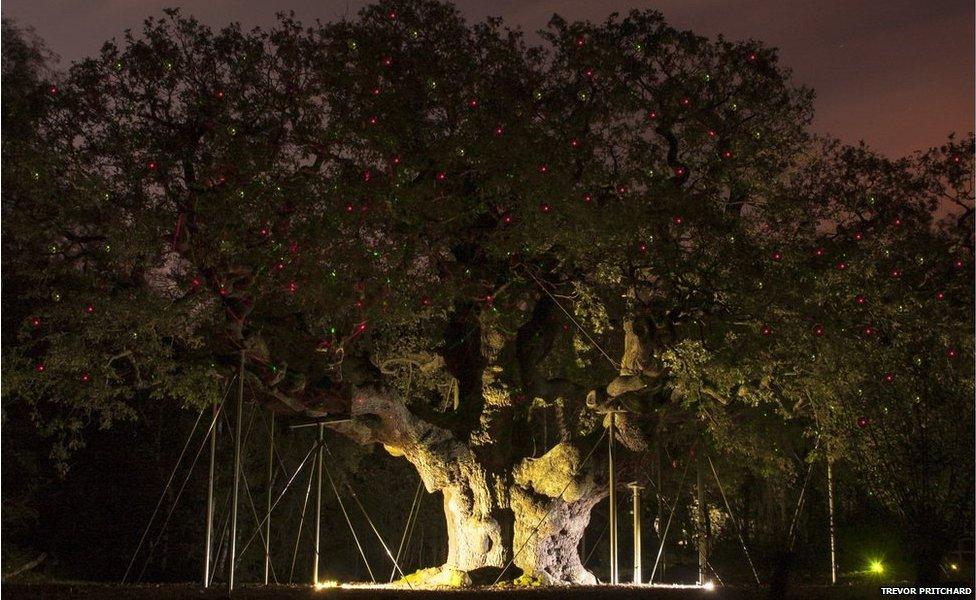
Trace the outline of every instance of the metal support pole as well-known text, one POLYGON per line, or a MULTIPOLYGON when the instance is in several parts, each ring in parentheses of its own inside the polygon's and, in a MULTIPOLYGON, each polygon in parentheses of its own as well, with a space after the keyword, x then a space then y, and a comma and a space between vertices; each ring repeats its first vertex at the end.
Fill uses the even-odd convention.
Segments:
POLYGON ((244 364, 245 354, 242 348, 240 359, 238 395, 237 402, 237 417, 235 429, 234 473, 232 497, 230 543, 228 581, 228 592, 233 591, 235 580, 236 546, 237 523, 238 519, 239 490, 241 470, 241 447, 243 412, 244 364))
POLYGON ((317 461, 316 502, 316 510, 314 548, 313 579, 313 585, 317 585, 319 581, 320 547, 321 501, 322 503, 322 486, 324 435, 324 424, 319 424, 318 449, 317 461))
POLYGON ((640 499, 642 487, 636 481, 628 485, 632 490, 633 532, 633 576, 632 583, 637 584, 642 584, 642 534, 641 530, 642 520, 640 499))
POLYGON ((698 584, 703 586, 706 582, 707 570, 708 543, 707 526, 707 512, 705 504, 704 484, 705 480, 704 473, 704 455, 703 444, 699 445, 697 460, 697 497, 699 524, 698 540, 698 552, 699 574, 698 584))
POLYGON ((608 455, 609 477, 609 514, 610 548, 610 583, 614 585, 619 584, 618 569, 617 517, 616 481, 614 461, 615 413, 614 411, 609 414, 609 440, 608 455))
POLYGON ((265 543, 264 566, 264 585, 268 585, 270 572, 270 551, 271 519, 274 466, 275 421, 275 413, 271 411, 269 426, 269 443, 267 473, 266 518, 265 516, 265 534, 264 539, 265 543))
POLYGON ((203 579, 203 588, 209 588, 210 576, 211 557, 213 534, 214 500, 215 467, 217 434, 219 426, 217 417, 220 407, 216 402, 213 406, 213 421, 210 436, 210 453, 207 495, 205 549, 203 579))
POLYGON ((828 509, 829 525, 830 559, 831 577, 831 584, 837 584, 836 561, 835 530, 834 505, 834 488, 833 483, 832 460, 828 457, 827 462, 828 509))

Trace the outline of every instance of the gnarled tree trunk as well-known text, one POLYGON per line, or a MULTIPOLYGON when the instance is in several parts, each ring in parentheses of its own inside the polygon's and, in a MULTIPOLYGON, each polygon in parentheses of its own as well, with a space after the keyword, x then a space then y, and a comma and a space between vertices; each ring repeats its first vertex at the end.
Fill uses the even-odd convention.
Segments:
POLYGON ((593 507, 606 493, 605 486, 596 484, 593 465, 583 465, 580 450, 568 443, 559 443, 542 457, 525 459, 507 468, 489 468, 476 445, 457 440, 452 433, 414 416, 404 404, 388 396, 386 392, 362 390, 352 401, 353 422, 334 425, 336 429, 362 443, 380 442, 392 454, 405 457, 417 470, 428 492, 442 491, 449 544, 447 559, 439 569, 426 572, 424 580, 431 583, 468 583, 465 573, 486 567, 508 568, 509 577, 518 572, 510 563, 529 576, 547 583, 596 583, 596 578, 582 566, 577 548, 593 507))

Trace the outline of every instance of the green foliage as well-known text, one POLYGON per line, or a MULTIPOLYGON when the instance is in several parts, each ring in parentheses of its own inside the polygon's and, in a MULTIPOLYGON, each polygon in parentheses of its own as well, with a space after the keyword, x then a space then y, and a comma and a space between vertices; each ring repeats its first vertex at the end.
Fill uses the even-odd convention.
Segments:
POLYGON ((516 431, 504 450, 509 464, 536 451, 535 410, 557 412, 567 437, 581 438, 599 426, 581 399, 617 375, 625 321, 639 322, 646 358, 639 424, 646 436, 667 436, 682 453, 705 429, 707 443, 767 474, 792 475, 805 460, 848 452, 880 482, 914 464, 944 490, 943 505, 972 485, 946 467, 959 440, 972 441, 972 137, 900 161, 810 138, 812 91, 794 85, 772 49, 674 30, 655 11, 635 12, 594 25, 553 18, 536 48, 495 20, 467 25, 451 5, 425 1, 367 6, 355 20, 305 26, 284 14, 271 30, 213 29, 171 10, 77 65, 44 95, 38 50, 4 48, 4 75, 25 82, 4 98, 4 116, 23 125, 4 139, 4 263, 22 305, 19 340, 4 350, 4 396, 26 402, 49 431, 73 432, 89 419, 129 418, 128 399, 138 396, 198 407, 216 400, 245 351, 249 394, 303 412, 340 412, 352 386, 381 385, 397 390, 411 409, 465 437, 477 429, 516 431), (488 395, 497 406, 482 414, 488 395))

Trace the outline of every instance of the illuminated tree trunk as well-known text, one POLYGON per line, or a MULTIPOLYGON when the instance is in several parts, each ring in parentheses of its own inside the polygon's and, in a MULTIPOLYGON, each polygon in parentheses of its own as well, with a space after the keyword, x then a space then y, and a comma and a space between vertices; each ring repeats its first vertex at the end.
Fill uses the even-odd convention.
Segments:
POLYGON ((594 576, 583 568, 578 553, 578 546, 593 506, 605 495, 605 489, 595 483, 592 471, 580 468, 581 452, 571 444, 558 444, 540 458, 522 460, 508 468, 488 470, 470 444, 457 441, 451 433, 416 417, 402 404, 383 394, 359 394, 353 402, 353 422, 332 426, 361 443, 380 442, 392 455, 405 457, 417 470, 428 492, 442 491, 449 543, 447 558, 442 566, 418 572, 417 579, 432 583, 466 584, 471 582, 468 572, 488 567, 489 583, 511 562, 505 578, 510 580, 519 572, 545 583, 596 583, 594 576))

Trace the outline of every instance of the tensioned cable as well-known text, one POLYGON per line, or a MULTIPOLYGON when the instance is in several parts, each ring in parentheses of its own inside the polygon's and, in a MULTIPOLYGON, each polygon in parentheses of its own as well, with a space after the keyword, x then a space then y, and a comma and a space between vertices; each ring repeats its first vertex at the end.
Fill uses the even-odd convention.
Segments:
MULTIPOLYGON (((791 552, 795 542, 795 528, 805 497, 805 491, 810 480, 814 462, 810 461, 806 475, 797 500, 797 504, 790 527, 788 538, 788 547, 791 552)), ((820 440, 819 432, 812 452, 814 452, 818 449, 820 440)))
POLYGON ((227 510, 230 503, 232 489, 228 487, 227 491, 221 512, 226 512, 224 523, 222 527, 217 548, 214 557, 214 562, 213 569, 211 569, 210 578, 208 582, 208 586, 215 582, 217 562, 224 545, 225 538, 229 524, 230 512, 227 510))
POLYGON ((221 413, 224 405, 223 400, 214 416, 188 469, 184 479, 156 537, 155 541, 151 544, 149 552, 138 577, 136 581, 141 581, 146 569, 150 563, 155 550, 161 540, 170 520, 176 509, 184 491, 193 473, 193 471, 205 447, 221 413))
MULTIPOLYGON (((122 583, 126 581, 140 549, 146 538, 157 513, 162 503, 180 465, 191 440, 207 407, 204 407, 198 416, 181 452, 176 464, 168 479, 163 491, 137 547, 128 566, 123 578, 122 583)), ((219 415, 226 400, 228 393, 235 378, 233 376, 229 381, 225 390, 224 395, 212 420, 206 436, 203 438, 205 443, 216 424, 219 415)), ((144 565, 140 575, 140 579, 145 570, 146 565, 144 565)), ((193 467, 191 466, 187 478, 188 479, 193 467)), ((202 450, 202 445, 200 450, 197 454, 197 458, 202 450)), ((178 500, 178 496, 173 508, 178 500)), ((166 520, 168 523, 169 515, 166 520)), ((162 528, 165 529, 165 523, 162 528)), ((171 508, 170 514, 173 512, 171 508)), ((147 565, 149 559, 147 557, 147 565)))
MULTIPOLYGON (((652 584, 663 550, 674 514, 676 508, 681 495, 681 492, 691 463, 690 459, 686 464, 678 488, 674 501, 672 504, 668 520, 665 528, 662 534, 657 555, 653 569, 648 583, 652 584)), ((696 448, 693 444, 692 449, 696 448)))
MULTIPOLYGON (((259 521, 258 514, 251 494, 249 490, 249 486, 244 469, 241 469, 241 474, 245 491, 249 501, 255 521, 259 521)), ((265 550, 270 554, 270 539, 266 539, 264 533, 263 528, 259 528, 259 533, 265 545, 265 550)), ((279 584, 274 568, 273 561, 269 560, 269 564, 275 584, 279 584)), ((261 520, 262 524, 265 520, 261 520)))
MULTIPOLYGON (((338 503, 352 535, 355 543, 360 553, 371 579, 371 583, 376 583, 374 575, 357 534, 352 524, 346 508, 336 485, 328 468, 323 465, 322 466, 337 499, 338 503)), ((368 514, 366 517, 369 520, 368 514)))
POLYGON ((393 564, 395 569, 399 574, 408 587, 412 589, 412 586, 400 568, 398 563, 373 522, 369 516, 351 485, 346 480, 346 486, 349 488, 350 494, 356 503, 370 527, 393 564))
POLYGON ((166 494, 172 482, 192 439, 206 409, 205 407, 198 416, 169 477, 162 493, 156 505, 148 523, 141 537, 123 577, 122 583, 125 583, 131 570, 135 560, 144 542, 154 520, 166 496, 166 494))
POLYGON ((527 267, 523 265, 525 271, 537 284, 543 291, 570 320, 579 330, 600 352, 611 364, 614 368, 619 370, 620 366, 590 335, 576 320, 559 302, 555 297, 527 267))
POLYGON ((566 484, 557 496, 553 497, 553 501, 549 508, 520 546, 518 550, 506 564, 493 583, 493 585, 498 583, 507 570, 514 562, 528 543, 535 535, 538 530, 552 512, 556 505, 559 498, 561 498, 571 484, 581 468, 585 465, 595 452, 603 440, 607 433, 607 429, 604 429, 593 447, 574 470, 566 484))
MULTIPOLYGON (((297 476, 304 466, 308 459, 318 447, 317 441, 310 449, 294 472, 286 483, 284 487, 272 505, 271 512, 273 512, 277 505, 287 492, 297 476)), ((260 520, 255 531, 251 535, 243 547, 241 554, 245 551, 252 541, 257 536, 267 517, 260 520)))
MULTIPOLYGON (((609 528, 609 521, 607 521, 596 539, 582 564, 584 568, 597 548, 598 544, 603 538, 609 528)), ((619 511, 621 505, 626 503, 626 496, 622 496, 617 502, 617 507, 619 511)))
POLYGON ((291 565, 289 573, 289 585, 293 582, 294 567, 296 563, 298 550, 304 527, 304 521, 313 480, 314 478, 314 470, 310 468, 307 490, 301 513, 300 521, 296 538, 291 565))
POLYGON ((738 520, 733 513, 723 487, 720 481, 713 463, 710 457, 706 456, 724 503, 732 521, 743 550, 756 581, 757 585, 761 585, 760 579, 752 560, 742 534, 741 527, 738 520))
POLYGON ((408 560, 410 547, 412 543, 414 532, 418 523, 424 496, 425 495, 421 494, 418 503, 414 519, 409 531, 405 548, 405 554, 403 558, 404 565, 409 565, 408 560))
MULTIPOLYGON (((408 518, 403 531, 396 556, 396 560, 399 561, 406 541, 408 537, 408 533, 412 527, 415 515, 415 512, 419 513, 418 507, 420 495, 423 485, 423 480, 418 482, 417 492, 416 490, 408 515, 408 518)), ((393 568, 389 577, 389 582, 393 582, 397 569, 393 568)))

